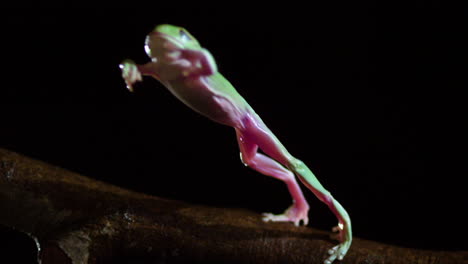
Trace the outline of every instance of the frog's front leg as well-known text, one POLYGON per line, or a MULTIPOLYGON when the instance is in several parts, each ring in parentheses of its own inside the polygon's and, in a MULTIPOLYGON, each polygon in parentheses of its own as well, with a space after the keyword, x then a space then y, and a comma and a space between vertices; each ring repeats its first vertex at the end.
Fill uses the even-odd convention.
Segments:
POLYGON ((240 131, 236 129, 237 137, 241 153, 241 159, 244 164, 265 175, 274 177, 285 182, 292 197, 293 203, 283 214, 277 215, 265 212, 263 220, 266 221, 285 221, 292 222, 297 226, 299 226, 301 222, 306 226, 308 223, 308 214, 309 206, 295 178, 293 173, 274 160, 258 152, 258 146, 243 135, 240 131))
POLYGON ((151 62, 143 65, 139 65, 135 64, 132 60, 124 60, 119 66, 122 72, 122 76, 126 84, 128 89, 133 92, 133 87, 134 83, 138 81, 142 81, 142 75, 151 76, 159 80, 159 77, 157 73, 158 69, 157 63, 151 62))
POLYGON ((205 49, 198 50, 184 49, 175 50, 166 54, 160 58, 153 58, 151 62, 141 65, 137 65, 131 60, 124 60, 119 66, 122 71, 122 76, 127 84, 127 88, 131 91, 133 91, 133 84, 138 81, 142 81, 142 75, 151 76, 161 82, 175 80, 173 79, 195 77, 212 75, 217 72, 217 66, 211 54, 205 49))
POLYGON ((202 75, 202 76, 214 74, 218 71, 215 61, 210 52, 205 49, 196 50, 186 49, 181 51, 180 57, 189 62, 189 67, 186 67, 183 71, 183 76, 198 76, 202 75))

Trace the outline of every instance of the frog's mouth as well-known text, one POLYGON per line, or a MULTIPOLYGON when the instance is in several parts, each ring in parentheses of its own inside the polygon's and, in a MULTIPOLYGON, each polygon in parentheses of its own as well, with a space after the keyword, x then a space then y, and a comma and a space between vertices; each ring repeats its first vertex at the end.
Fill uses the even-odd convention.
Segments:
POLYGON ((172 44, 178 48, 183 48, 184 46, 182 42, 174 37, 164 33, 158 32, 151 32, 148 36, 146 43, 147 46, 148 44, 148 42, 151 41, 159 41, 156 39, 153 40, 153 38, 159 38, 169 42, 171 44, 172 44))

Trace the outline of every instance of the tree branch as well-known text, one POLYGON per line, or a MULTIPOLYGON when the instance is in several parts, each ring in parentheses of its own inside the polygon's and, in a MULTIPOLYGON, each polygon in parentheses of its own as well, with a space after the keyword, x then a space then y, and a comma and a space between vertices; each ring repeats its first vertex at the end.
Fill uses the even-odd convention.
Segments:
MULTIPOLYGON (((306 227, 296 228, 292 224, 278 223, 264 223, 258 214, 247 210, 215 208, 184 203, 133 192, 81 176, 77 174, 20 155, 0 148, 0 211, 0 223, 27 233, 36 239, 41 249, 39 256, 44 264, 53 263, 236 263, 321 263, 325 258, 327 250, 337 242, 329 239, 329 233, 306 227)), ((343 262, 350 263, 382 264, 415 263, 468 263, 468 252, 447 252, 410 249, 354 238, 352 247, 343 262)))

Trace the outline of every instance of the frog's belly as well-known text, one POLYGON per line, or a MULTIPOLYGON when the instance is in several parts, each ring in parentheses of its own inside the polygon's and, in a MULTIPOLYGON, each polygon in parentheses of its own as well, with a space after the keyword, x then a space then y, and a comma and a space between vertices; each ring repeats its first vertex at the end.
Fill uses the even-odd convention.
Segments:
POLYGON ((195 111, 219 123, 232 126, 236 126, 240 121, 244 112, 234 103, 233 99, 228 97, 228 96, 217 94, 210 89, 203 81, 197 81, 191 80, 189 85, 186 84, 189 82, 179 81, 172 81, 165 86, 180 100, 195 111))

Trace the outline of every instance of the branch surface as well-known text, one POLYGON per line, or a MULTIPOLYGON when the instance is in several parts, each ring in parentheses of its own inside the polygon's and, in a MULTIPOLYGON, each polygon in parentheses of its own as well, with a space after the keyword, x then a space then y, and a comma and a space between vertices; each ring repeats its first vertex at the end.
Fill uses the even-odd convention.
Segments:
MULTIPOLYGON (((72 264, 91 263, 263 263, 322 263, 327 254, 327 250, 337 242, 329 239, 330 233, 307 227, 298 227, 285 223, 263 223, 259 214, 247 210, 216 208, 185 203, 156 197, 130 191, 88 178, 66 170, 0 148, 0 224, 25 232, 37 241, 41 248, 38 256, 43 264, 56 263, 72 264)), ((355 264, 441 264, 468 263, 468 252, 432 251, 403 248, 357 238, 354 238, 352 247, 342 263, 355 264)))

